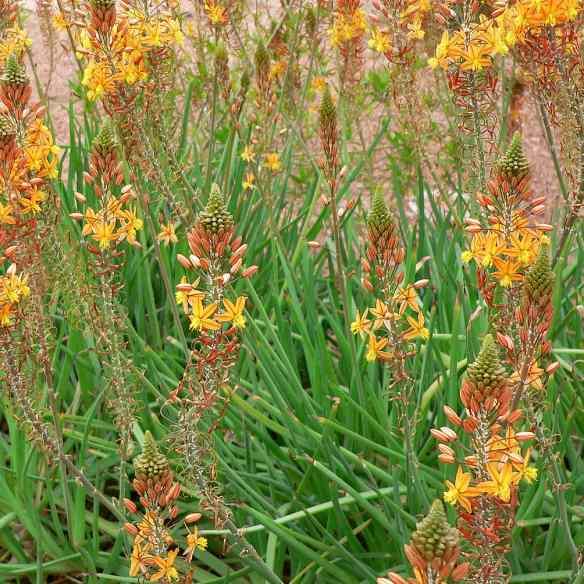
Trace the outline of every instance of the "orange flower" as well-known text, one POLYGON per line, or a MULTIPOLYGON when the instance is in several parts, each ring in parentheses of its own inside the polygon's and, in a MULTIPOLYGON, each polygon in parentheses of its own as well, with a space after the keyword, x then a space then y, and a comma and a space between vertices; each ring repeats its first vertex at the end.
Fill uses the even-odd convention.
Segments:
POLYGON ((419 338, 423 340, 428 340, 430 336, 429 330, 424 326, 425 322, 424 316, 422 312, 418 312, 417 320, 409 316, 407 317, 407 321, 410 325, 410 329, 405 332, 403 336, 404 340, 413 340, 419 338))
POLYGON ((470 499, 479 496, 482 492, 476 487, 470 487, 471 478, 471 474, 463 471, 462 467, 458 466, 455 483, 447 480, 445 483, 448 489, 443 496, 445 501, 453 505, 459 503, 468 513, 472 512, 472 508, 470 499))

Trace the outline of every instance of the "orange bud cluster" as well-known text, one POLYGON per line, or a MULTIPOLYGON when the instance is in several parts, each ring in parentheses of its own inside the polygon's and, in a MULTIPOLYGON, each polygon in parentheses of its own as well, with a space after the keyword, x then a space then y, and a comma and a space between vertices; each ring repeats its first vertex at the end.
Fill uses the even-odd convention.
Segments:
POLYGON ((171 399, 178 399, 181 394, 200 412, 212 409, 220 397, 219 389, 229 382, 230 370, 238 357, 239 331, 245 327, 244 311, 246 298, 240 295, 233 302, 227 298, 227 292, 239 278, 249 278, 258 270, 257 266, 244 267, 244 263, 247 246, 241 237, 235 235, 233 217, 229 212, 218 186, 213 185, 206 207, 200 214, 194 227, 187 235, 190 255, 178 254, 177 259, 185 269, 195 271, 197 275, 194 282, 189 282, 185 275, 176 287, 176 299, 190 320, 190 329, 197 332, 193 361, 197 379, 206 379, 204 384, 192 384, 189 375, 185 375, 179 385, 171 395, 171 399))
POLYGON ((50 131, 43 123, 44 108, 39 104, 30 102, 31 88, 25 68, 16 53, 11 53, 6 60, 0 80, 0 257, 18 263, 19 267, 32 262, 37 250, 34 236, 37 226, 36 216, 41 212, 41 205, 48 197, 46 187, 48 180, 57 177, 56 165, 59 149, 55 146, 50 131))
POLYGON ((458 544, 459 534, 458 530, 449 525, 441 501, 435 500, 432 505, 428 515, 418 524, 409 544, 404 545, 405 554, 415 574, 416 578, 405 578, 394 572, 390 572, 387 577, 377 578, 377 584, 421 584, 457 582, 465 578, 469 571, 469 563, 459 563, 460 551, 458 544))
POLYGON ((465 434, 459 437, 454 430, 444 427, 432 430, 432 435, 438 440, 439 460, 446 464, 458 464, 455 482, 446 481, 448 489, 444 494, 445 501, 458 506, 459 514, 459 526, 462 536, 473 546, 466 555, 472 566, 472 581, 485 584, 501 577, 504 570, 503 565, 518 499, 518 485, 521 480, 532 481, 538 471, 529 465, 529 453, 522 453, 521 444, 534 438, 533 432, 516 432, 515 427, 522 418, 522 412, 513 406, 513 381, 506 372, 500 360, 498 344, 491 335, 487 335, 477 358, 468 368, 460 390, 461 401, 465 407, 464 417, 460 416, 451 408, 446 405, 444 412, 449 422, 465 434))
MULTIPOLYGON (((177 501, 181 492, 181 486, 174 479, 166 457, 161 453, 151 433, 148 430, 145 434, 143 453, 134 459, 135 477, 132 484, 139 497, 139 504, 129 499, 123 499, 124 508, 132 515, 139 515, 134 521, 124 523, 124 529, 133 539, 133 549, 130 568, 130 576, 145 576, 147 580, 157 580, 161 572, 172 580, 180 574, 174 562, 178 553, 171 532, 171 528, 178 515, 177 501)), ((185 525, 197 521, 201 518, 201 514, 191 513, 185 520, 185 525)), ((194 550, 187 548, 185 555, 189 564, 194 550)), ((191 546, 189 531, 186 545, 191 546)), ((196 541, 195 545, 206 546, 196 541)))
POLYGON ((90 25, 89 31, 95 34, 108 35, 116 21, 116 11, 115 0, 91 0, 86 4, 90 15, 90 25))
MULTIPOLYGON (((89 161, 88 171, 84 172, 84 183, 92 189, 99 203, 97 210, 87 205, 84 213, 75 212, 70 214, 73 219, 84 222, 82 236, 89 236, 98 246, 92 244, 88 245, 88 250, 99 258, 100 269, 108 271, 117 269, 119 266, 109 260, 122 256, 122 251, 117 249, 124 240, 133 245, 139 247, 136 237, 137 231, 143 228, 143 221, 138 218, 134 209, 127 206, 136 196, 131 185, 122 186, 124 178, 121 162, 118 158, 115 137, 111 128, 105 125, 95 139, 89 161)), ((85 205, 87 201, 85 195, 77 194, 76 200, 85 205)))

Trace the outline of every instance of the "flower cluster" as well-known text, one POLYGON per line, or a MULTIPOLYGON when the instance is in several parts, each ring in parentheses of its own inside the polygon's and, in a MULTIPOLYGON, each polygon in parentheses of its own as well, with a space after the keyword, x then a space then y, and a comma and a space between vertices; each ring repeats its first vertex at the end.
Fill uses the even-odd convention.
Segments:
POLYGON ((358 314, 351 326, 352 333, 368 337, 368 350, 365 357, 369 361, 380 360, 395 365, 394 372, 405 377, 404 361, 413 351, 411 342, 418 339, 427 340, 430 335, 425 325, 425 318, 420 306, 417 291, 427 285, 427 280, 422 280, 409 284, 404 284, 404 273, 401 269, 405 254, 392 218, 382 196, 376 192, 367 222, 369 241, 366 256, 362 261, 364 273, 363 285, 367 290, 376 294, 377 298, 374 307, 367 308, 362 314, 358 314))
POLYGON ((529 450, 523 451, 522 444, 536 437, 532 432, 522 432, 515 429, 523 414, 521 410, 514 409, 513 384, 500 359, 498 346, 491 335, 486 335, 477 359, 469 366, 460 390, 460 399, 465 409, 463 418, 446 405, 444 409, 447 418, 463 435, 447 426, 431 430, 432 434, 439 442, 439 461, 457 466, 455 482, 447 481, 443 500, 457 507, 459 514, 459 528, 464 538, 472 544, 472 551, 467 552, 473 567, 473 582, 485 583, 504 572, 504 557, 518 499, 518 485, 523 480, 531 482, 537 477, 537 470, 529 464, 529 450))
POLYGON ((187 573, 194 554, 199 549, 204 550, 207 546, 207 540, 199 535, 197 528, 190 532, 188 525, 195 523, 201 518, 200 514, 194 513, 187 516, 183 522, 187 531, 186 542, 181 561, 176 559, 180 551, 171 534, 171 528, 178 514, 176 503, 180 494, 180 484, 175 481, 167 459, 160 451, 151 433, 148 430, 145 434, 143 452, 134 461, 135 478, 132 485, 139 497, 140 506, 144 510, 139 512, 137 504, 128 499, 124 500, 125 507, 131 514, 140 516, 134 522, 125 524, 125 531, 133 537, 133 547, 129 572, 132 577, 141 576, 148 581, 170 582, 178 579, 180 573, 187 573))
POLYGON ((11 264, 4 275, 0 275, 0 327, 9 327, 13 322, 13 317, 21 301, 29 296, 30 290, 27 284, 27 277, 21 274, 17 274, 15 264, 11 264))
POLYGON ((332 26, 329 32, 332 45, 339 48, 348 43, 354 42, 361 39, 367 28, 367 24, 365 14, 361 8, 359 2, 343 0, 337 3, 332 26))
POLYGON ((153 65, 157 62, 156 53, 182 45, 184 38, 179 21, 169 13, 160 8, 153 10, 135 6, 131 3, 123 3, 118 14, 114 0, 92 0, 89 4, 89 23, 82 27, 72 25, 76 20, 71 19, 71 25, 77 44, 78 52, 85 62, 82 84, 86 89, 88 100, 93 101, 110 98, 127 87, 133 86, 148 79, 153 65))
POLYGON ((32 44, 26 33, 14 21, 15 10, 16 5, 10 2, 10 14, 4 14, 0 13, 0 67, 4 67, 8 57, 13 54, 20 58, 28 47, 32 44))
POLYGON ((239 276, 248 277, 255 272, 255 267, 243 269, 243 260, 247 246, 243 245, 241 238, 233 238, 233 219, 226 206, 219 188, 214 185, 206 207, 199 216, 197 225, 188 235, 189 246, 192 254, 189 258, 179 254, 179 261, 186 269, 198 269, 199 277, 190 284, 185 276, 177 287, 176 299, 190 320, 190 329, 204 335, 210 332, 218 331, 226 324, 228 332, 231 328, 240 329, 245 328, 245 318, 243 313, 245 305, 245 297, 239 296, 232 301, 224 296, 225 286, 234 282, 239 276), (199 282, 203 289, 199 290, 199 282))
POLYGON ((246 321, 244 313, 246 298, 241 295, 231 299, 226 296, 226 291, 239 277, 248 278, 256 272, 257 266, 243 268, 243 262, 247 247, 242 241, 241 237, 234 237, 234 221, 226 206, 218 185, 213 185, 206 207, 199 215, 196 226, 187 234, 191 254, 188 258, 180 253, 177 258, 183 267, 197 272, 197 277, 191 281, 184 275, 177 286, 176 300, 188 318, 190 330, 197 333, 198 357, 199 366, 204 369, 208 366, 221 368, 221 364, 231 363, 237 343, 238 332, 245 327, 246 321))
POLYGON ((336 0, 332 26, 329 32, 331 43, 339 52, 341 59, 341 82, 350 84, 355 82, 362 65, 363 53, 363 41, 367 26, 365 14, 362 9, 360 0, 336 0))
MULTIPOLYGON (((439 67, 446 69, 451 66, 459 67, 463 70, 477 72, 492 66, 497 56, 505 55, 518 43, 523 43, 528 35, 537 35, 544 27, 557 26, 574 20, 580 9, 581 0, 571 0, 552 2, 543 2, 539 0, 522 0, 502 10, 494 10, 487 18, 484 14, 469 27, 462 27, 451 34, 448 30, 444 31, 433 57, 429 59, 429 65, 433 68, 439 67)), ((450 8, 442 6, 440 12, 445 20, 458 16, 450 8)))
POLYGON ((414 44, 425 37, 425 25, 432 8, 430 0, 383 0, 374 4, 379 13, 375 20, 375 24, 371 29, 368 45, 374 51, 383 54, 390 63, 405 65, 415 59, 414 44))
POLYGON ((541 243, 546 243, 548 239, 545 233, 551 229, 549 225, 537 222, 533 219, 543 213, 545 197, 533 197, 530 188, 530 176, 528 163, 522 151, 520 135, 515 134, 508 150, 494 171, 491 180, 487 182, 488 194, 478 194, 478 201, 483 211, 483 221, 467 219, 467 231, 472 234, 470 248, 463 253, 462 258, 464 262, 475 261, 479 267, 479 276, 483 293, 487 302, 491 302, 493 298, 494 281, 503 288, 510 288, 523 280, 527 268, 532 265, 537 257, 541 243))
POLYGON ((377 584, 444 584, 463 580, 469 572, 469 563, 459 563, 460 552, 459 545, 459 532, 448 523, 444 508, 440 500, 434 500, 427 516, 416 525, 416 530, 412 535, 410 543, 404 546, 406 556, 414 572, 414 578, 406 579, 394 572, 390 572, 386 577, 377 578, 377 584))
MULTIPOLYGON (((48 180, 56 178, 59 149, 55 145, 51 134, 42 120, 43 110, 39 104, 30 102, 31 86, 24 66, 21 62, 22 51, 12 45, 12 29, 4 30, 0 29, 0 46, 14 49, 3 62, 2 74, 0 78, 0 268, 9 259, 10 265, 4 274, 0 276, 0 327, 5 329, 17 323, 18 306, 31 294, 28 282, 40 250, 37 220, 42 209, 41 205, 48 197, 48 180)), ((24 416, 38 431, 36 435, 41 436, 40 427, 36 422, 32 424, 33 414, 27 406, 24 416)), ((16 351, 16 345, 12 345, 10 351, 16 351)), ((22 397, 20 405, 25 405, 22 397)))
POLYGON ((6 60, 0 82, 0 222, 3 227, 1 246, 11 245, 18 237, 18 233, 23 233, 30 229, 34 218, 41 210, 41 203, 48 197, 45 188, 47 180, 56 178, 59 149, 54 143, 50 132, 41 119, 42 111, 39 104, 30 104, 31 86, 24 67, 14 52, 6 60))
MULTIPOLYGON (((94 140, 89 163, 89 171, 84 174, 86 185, 92 188, 99 204, 98 210, 88 205, 84 213, 72 213, 70 217, 83 222, 82 234, 89 237, 98 244, 98 248, 90 247, 91 251, 98 255, 102 255, 126 240, 133 245, 137 245, 136 234, 143 226, 142 220, 138 218, 135 209, 127 205, 135 196, 131 185, 122 186, 124 178, 121 165, 116 152, 116 142, 113 132, 106 124, 94 140)), ((77 193, 77 199, 82 203, 86 203, 86 196, 77 193)))

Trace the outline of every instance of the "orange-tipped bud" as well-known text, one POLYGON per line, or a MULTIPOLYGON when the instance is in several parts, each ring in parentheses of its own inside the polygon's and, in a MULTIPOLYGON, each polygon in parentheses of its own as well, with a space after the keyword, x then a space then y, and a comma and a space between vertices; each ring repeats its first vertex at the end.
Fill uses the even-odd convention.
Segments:
POLYGON ((443 453, 439 454, 438 459, 441 463, 448 464, 453 464, 455 463, 455 459, 452 455, 443 453))
POLYGON ((198 522, 202 517, 202 513, 189 513, 185 518, 185 523, 190 524, 198 522))
POLYGON ((70 213, 69 216, 73 219, 78 221, 83 220, 83 214, 79 213, 70 213))
POLYGON ((415 289, 421 289, 425 287, 429 284, 429 279, 424 279, 416 281, 413 285, 415 289))
POLYGON ((374 288, 371 282, 367 278, 363 278, 362 281, 363 287, 367 290, 372 293, 374 292, 374 288))
POLYGON ((553 226, 552 226, 548 224, 547 224, 540 223, 536 224, 536 229, 541 230, 539 231, 549 232, 553 230, 553 226))
POLYGON ((438 446, 439 451, 444 454, 452 456, 453 458, 455 457, 455 453, 453 449, 446 445, 441 443, 438 446))
POLYGON ((514 350, 514 343, 512 339, 509 335, 503 335, 502 333, 498 332, 497 333, 497 340, 499 344, 503 347, 508 350, 514 350))
POLYGON ((181 254, 177 254, 177 259, 180 264, 186 269, 191 269, 193 266, 189 260, 188 258, 181 254))
POLYGON ((137 511, 137 507, 134 502, 129 499, 125 498, 123 500, 124 505, 128 511, 132 513, 136 513, 137 511))
POLYGON ((450 406, 444 406, 443 411, 449 421, 453 424, 459 427, 462 426, 462 420, 450 406))
POLYGON ((240 257, 232 266, 230 269, 230 273, 233 274, 235 274, 241 269, 243 261, 240 257))
POLYGON ((259 269, 257 265, 252 265, 244 270, 242 273, 242 277, 247 278, 249 278, 255 274, 258 270, 259 269))
POLYGON ((317 249, 321 247, 321 244, 317 241, 308 241, 307 243, 308 247, 315 249, 317 249))
POLYGON ((125 523, 124 525, 124 529, 129 535, 134 536, 138 535, 138 530, 136 526, 130 523, 125 523))
POLYGON ((437 440, 445 443, 450 442, 448 438, 444 433, 439 430, 433 427, 430 431, 431 435, 437 440))
POLYGON ((519 441, 527 441, 532 440, 536 437, 535 433, 528 431, 523 431, 515 434, 515 438, 519 441))
POLYGON ((556 361, 552 363, 547 367, 546 366, 545 372, 549 375, 553 375, 558 368, 559 370, 560 365, 559 361, 556 361))

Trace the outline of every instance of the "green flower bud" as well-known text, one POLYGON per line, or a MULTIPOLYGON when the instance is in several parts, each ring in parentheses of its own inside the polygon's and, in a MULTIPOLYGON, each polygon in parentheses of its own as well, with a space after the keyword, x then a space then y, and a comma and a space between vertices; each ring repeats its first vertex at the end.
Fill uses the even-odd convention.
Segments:
POLYGON ((17 85, 27 85, 29 82, 25 67, 19 60, 15 53, 11 53, 6 60, 2 77, 2 81, 4 84, 17 85))
POLYGON ((158 446, 151 433, 148 430, 145 434, 143 450, 142 454, 134 459, 134 466, 136 477, 141 478, 153 479, 165 475, 169 470, 169 464, 167 458, 159 451, 158 446))
POLYGON ((499 164, 501 171, 505 176, 520 178, 529 172, 529 163, 527 159, 523 154, 521 136, 516 132, 513 136, 510 146, 499 164))
POLYGON ((416 529, 412 536, 411 541, 417 550, 427 561, 431 561, 436 558, 441 558, 458 544, 459 534, 458 530, 449 524, 441 500, 435 500, 432 505, 428 514, 422 521, 417 524, 416 529))
POLYGON ((506 383, 507 379, 506 372, 499 357, 499 351, 492 335, 488 334, 483 339, 481 351, 476 359, 472 364, 468 366, 466 374, 468 380, 474 384, 486 390, 497 388, 506 383))
POLYGON ((218 186, 213 184, 211 191, 206 207, 199 215, 199 223, 204 226, 206 231, 212 234, 216 234, 233 226, 233 218, 227 209, 223 196, 218 186))

